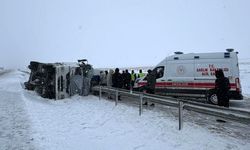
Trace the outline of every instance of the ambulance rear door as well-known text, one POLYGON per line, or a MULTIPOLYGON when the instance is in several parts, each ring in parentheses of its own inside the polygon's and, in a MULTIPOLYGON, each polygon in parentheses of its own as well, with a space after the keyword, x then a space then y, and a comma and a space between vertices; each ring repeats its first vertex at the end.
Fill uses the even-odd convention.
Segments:
POLYGON ((229 77, 229 79, 232 79, 232 71, 234 71, 230 68, 232 68, 230 61, 230 59, 227 59, 223 57, 222 58, 208 59, 203 59, 198 57, 200 56, 194 56, 196 57, 195 62, 195 68, 194 75, 195 73, 194 84, 195 88, 202 90, 206 90, 213 89, 215 86, 215 79, 216 79, 215 75, 215 71, 218 69, 222 69, 226 77, 229 77))

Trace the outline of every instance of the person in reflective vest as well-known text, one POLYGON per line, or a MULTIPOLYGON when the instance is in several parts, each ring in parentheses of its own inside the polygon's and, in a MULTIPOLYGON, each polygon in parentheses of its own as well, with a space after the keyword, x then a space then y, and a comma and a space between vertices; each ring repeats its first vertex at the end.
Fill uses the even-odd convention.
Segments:
POLYGON ((132 70, 131 73, 131 85, 133 89, 136 78, 136 73, 135 75, 134 70, 132 70))
POLYGON ((141 69, 139 71, 138 78, 141 78, 145 76, 145 72, 144 74, 141 69))

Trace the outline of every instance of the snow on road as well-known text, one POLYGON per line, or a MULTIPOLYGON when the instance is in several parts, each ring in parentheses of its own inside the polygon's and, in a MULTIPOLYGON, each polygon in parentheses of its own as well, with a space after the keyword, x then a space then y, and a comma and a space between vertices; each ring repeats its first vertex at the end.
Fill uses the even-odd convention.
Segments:
POLYGON ((212 134, 207 130, 195 124, 190 125, 186 124, 183 131, 178 131, 178 122, 175 117, 154 111, 145 111, 142 116, 138 116, 138 107, 132 107, 121 104, 119 104, 116 108, 113 102, 103 100, 99 101, 98 98, 92 96, 84 97, 75 96, 73 99, 68 99, 61 101, 47 101, 41 98, 34 101, 37 97, 31 93, 26 93, 25 96, 27 105, 30 109, 31 118, 33 118, 33 124, 38 133, 35 137, 44 149, 122 149, 126 150, 131 149, 185 149, 215 149, 219 147, 222 149, 247 149, 249 145, 246 141, 242 141, 229 137, 220 136, 217 134, 212 134))
POLYGON ((21 93, 22 89, 21 88, 18 84, 20 82, 19 78, 13 78, 15 79, 10 78, 13 74, 13 76, 17 76, 20 74, 12 73, 10 77, 2 76, 1 75, 0 82, 0 149, 3 150, 19 150, 36 149, 33 145, 33 140, 30 133, 30 125, 31 125, 28 119, 28 114, 27 114, 24 102, 22 99, 21 93))
POLYGON ((250 99, 250 81, 249 83, 250 79, 250 62, 246 62, 244 63, 240 63, 239 68, 240 72, 240 76, 243 95, 248 99, 250 99))
MULTIPOLYGON (((15 149, 18 145, 24 149, 40 149, 53 150, 57 149, 64 150, 76 150, 81 149, 94 150, 98 149, 107 150, 113 149, 126 150, 141 150, 190 149, 241 149, 246 150, 250 148, 250 143, 249 139, 238 138, 230 135, 230 131, 224 134, 219 130, 223 129, 224 124, 220 124, 222 129, 218 128, 218 133, 200 125, 192 122, 186 123, 182 131, 178 131, 178 121, 176 117, 169 113, 155 109, 151 109, 143 112, 142 116, 138 116, 138 107, 126 105, 120 102, 116 107, 113 101, 101 100, 94 96, 80 97, 82 96, 75 96, 71 98, 58 101, 44 99, 36 95, 34 92, 23 90, 20 85, 26 78, 24 73, 15 71, 0 76, 0 108, 0 121, 1 125, 0 130, 0 149, 15 149)), ((211 126, 212 128, 217 126, 211 126)))

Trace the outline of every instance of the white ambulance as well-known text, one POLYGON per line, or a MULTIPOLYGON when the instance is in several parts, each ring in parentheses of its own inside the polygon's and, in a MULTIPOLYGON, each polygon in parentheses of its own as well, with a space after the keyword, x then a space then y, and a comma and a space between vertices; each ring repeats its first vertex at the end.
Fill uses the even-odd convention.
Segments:
MULTIPOLYGON (((236 52, 232 49, 227 49, 227 52, 201 53, 192 53, 184 54, 181 52, 176 52, 174 55, 167 57, 158 64, 154 69, 157 73, 156 86, 155 88, 156 94, 172 96, 191 97, 202 97, 206 98, 209 103, 217 104, 217 98, 214 90, 215 86, 215 70, 222 69, 225 75, 225 76, 229 78, 231 87, 230 92, 230 99, 236 99, 240 100, 244 98, 241 93, 241 88, 239 76, 238 52, 236 52)), ((138 81, 136 89, 137 87, 140 91, 146 84, 146 78, 145 78, 138 81)))

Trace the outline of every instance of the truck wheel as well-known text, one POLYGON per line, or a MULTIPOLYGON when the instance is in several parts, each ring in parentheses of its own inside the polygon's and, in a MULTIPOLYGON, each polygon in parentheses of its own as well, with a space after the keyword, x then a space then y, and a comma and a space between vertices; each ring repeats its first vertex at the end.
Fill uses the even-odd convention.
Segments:
POLYGON ((218 103, 218 99, 216 94, 214 93, 216 92, 209 92, 209 93, 207 97, 207 102, 211 104, 217 105, 218 103))

